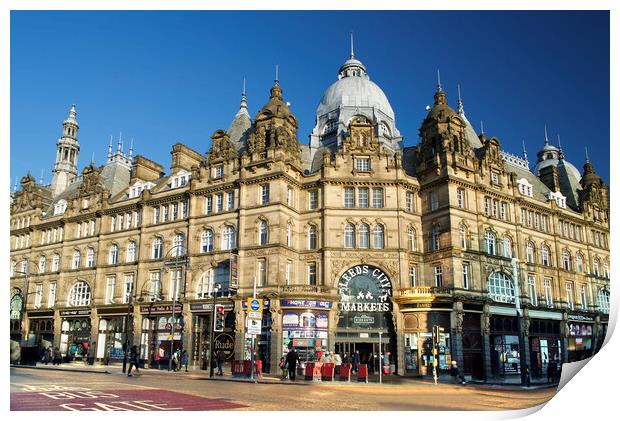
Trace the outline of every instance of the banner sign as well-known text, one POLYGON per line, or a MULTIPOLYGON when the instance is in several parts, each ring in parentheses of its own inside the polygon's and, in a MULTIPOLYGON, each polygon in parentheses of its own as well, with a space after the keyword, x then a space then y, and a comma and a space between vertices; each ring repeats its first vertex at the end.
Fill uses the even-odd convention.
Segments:
POLYGON ((230 271, 229 290, 238 290, 238 265, 239 257, 237 254, 231 253, 230 256, 230 271))
POLYGON ((332 303, 328 301, 311 300, 293 299, 282 299, 279 304, 283 307, 295 307, 314 308, 318 308, 331 309, 332 303))
POLYGON ((61 310, 59 313, 61 317, 65 316, 66 317, 77 316, 81 316, 90 315, 91 313, 91 309, 82 309, 80 310, 61 310))
POLYGON ((371 329, 387 329, 387 319, 392 309, 391 299, 392 293, 392 287, 390 279, 381 269, 370 265, 358 265, 346 270, 338 282, 338 290, 340 298, 339 308, 340 316, 338 324, 338 328, 371 329))

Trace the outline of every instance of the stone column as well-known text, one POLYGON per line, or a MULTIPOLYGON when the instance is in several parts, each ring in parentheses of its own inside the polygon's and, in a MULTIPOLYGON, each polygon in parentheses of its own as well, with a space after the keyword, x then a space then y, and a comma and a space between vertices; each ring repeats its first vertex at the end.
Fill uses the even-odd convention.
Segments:
POLYGON ((283 342, 281 325, 282 327, 282 312, 279 305, 279 300, 272 299, 270 302, 270 312, 272 321, 271 330, 270 357, 270 373, 277 373, 279 368, 278 366, 280 357, 282 356, 282 346, 283 342))
POLYGON ((456 300, 453 305, 453 310, 451 313, 451 335, 452 359, 456 361, 461 373, 463 372, 464 361, 463 354, 463 343, 462 339, 463 333, 463 324, 464 314, 462 302, 456 300))
POLYGON ((235 335, 235 360, 245 360, 245 313, 242 307, 242 298, 234 298, 234 311, 236 315, 234 337, 235 335))
POLYGON ((532 368, 530 357, 530 345, 529 338, 530 322, 529 311, 526 309, 524 309, 522 319, 522 332, 524 345, 524 349, 519 352, 525 352, 525 364, 529 367, 531 376, 532 368))
POLYGON ((62 319, 59 314, 59 311, 55 310, 54 313, 54 328, 53 347, 57 347, 60 348, 61 330, 62 323, 62 319))
POLYGON ((568 362, 568 337, 569 333, 568 324, 568 316, 565 310, 562 315, 562 320, 560 323, 561 345, 561 360, 562 364, 568 362))
POLYGON ((404 354, 405 352, 404 329, 404 315, 400 312, 398 304, 394 303, 393 306, 393 314, 394 326, 396 334, 396 374, 401 375, 405 375, 406 371, 404 354))
POLYGON ((189 361, 188 365, 193 365, 193 356, 191 351, 192 343, 192 314, 190 310, 190 306, 189 302, 183 302, 183 309, 182 313, 183 319, 182 344, 183 349, 188 351, 189 361))
POLYGON ((489 308, 488 304, 485 304, 483 313, 481 317, 482 347, 483 359, 483 376, 485 381, 489 381, 492 376, 491 361, 491 357, 490 353, 491 349, 490 338, 490 317, 489 308))

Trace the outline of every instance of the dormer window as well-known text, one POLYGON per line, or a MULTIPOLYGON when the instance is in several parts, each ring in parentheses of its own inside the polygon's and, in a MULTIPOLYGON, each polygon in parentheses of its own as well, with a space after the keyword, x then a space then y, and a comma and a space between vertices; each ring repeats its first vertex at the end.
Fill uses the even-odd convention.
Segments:
POLYGON ((88 198, 84 198, 82 202, 82 209, 88 209, 90 206, 90 199, 88 198))
POLYGON ((491 180, 492 184, 497 185, 499 185, 499 177, 498 173, 495 172, 491 172, 491 180))
POLYGON ((224 169, 223 165, 217 165, 214 169, 214 178, 222 178, 224 174, 224 169))
POLYGON ((61 200, 54 205, 54 213, 52 214, 57 215, 64 214, 65 211, 67 206, 67 202, 63 199, 64 200, 61 200))
POLYGON ((133 198, 138 197, 140 196, 143 190, 147 190, 151 189, 154 185, 154 183, 150 182, 144 182, 138 181, 130 188, 129 193, 129 198, 133 198))
POLYGON ((559 208, 565 209, 566 207, 566 197, 559 192, 550 192, 548 195, 548 200, 555 200, 556 204, 559 208))
POLYGON ((366 157, 362 158, 356 158, 355 161, 355 169, 356 171, 365 172, 369 172, 370 170, 370 158, 366 157))
POLYGON ((182 170, 174 176, 172 178, 170 185, 171 188, 176 188, 186 186, 191 177, 191 173, 182 170))
POLYGON ((518 188, 520 193, 525 196, 532 197, 532 184, 528 182, 528 180, 524 178, 520 178, 522 179, 517 180, 518 188))

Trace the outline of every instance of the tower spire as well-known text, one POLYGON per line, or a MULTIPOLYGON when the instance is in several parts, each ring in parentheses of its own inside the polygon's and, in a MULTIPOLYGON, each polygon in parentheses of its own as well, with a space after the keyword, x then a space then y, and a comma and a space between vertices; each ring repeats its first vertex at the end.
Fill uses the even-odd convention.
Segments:
POLYGON ((351 51, 350 58, 353 59, 355 58, 354 53, 354 41, 353 32, 350 32, 350 45, 351 51))
POLYGON ((247 109, 247 105, 246 86, 246 79, 244 76, 243 81, 243 87, 240 106, 240 111, 244 109, 247 109))
POLYGON ((108 158, 109 160, 112 156, 112 151, 113 135, 110 135, 110 138, 108 150, 108 158))
POLYGON ((43 185, 43 178, 44 172, 44 168, 42 168, 41 171, 39 182, 39 184, 43 185))
POLYGON ((523 152, 523 156, 525 161, 528 162, 528 157, 526 147, 524 139, 522 142, 523 152))
POLYGON ((484 125, 482 119, 480 123, 481 127, 481 134, 485 134, 484 129, 484 125))
POLYGON ((460 84, 457 84, 458 96, 458 106, 457 110, 459 115, 464 115, 463 100, 462 102, 461 93, 460 84))
POLYGON ((437 69, 437 91, 440 92, 442 91, 442 88, 440 76, 440 71, 441 70, 437 69))
POLYGON ((275 79, 274 81, 276 85, 279 85, 279 66, 280 65, 276 64, 275 71, 275 79))
POLYGON ((131 159, 133 155, 133 138, 131 138, 130 145, 129 154, 129 158, 131 159))
POLYGON ((558 140, 559 152, 559 157, 558 155, 559 160, 563 160, 564 158, 564 154, 562 148, 561 141, 559 133, 557 136, 558 140))
POLYGON ((585 148, 585 161, 586 163, 590 163, 588 152, 587 145, 585 148))
POLYGON ((545 146, 549 145, 549 142, 547 132, 547 127, 545 122, 544 128, 545 142, 545 146))
POLYGON ((119 132, 119 137, 117 145, 117 152, 121 152, 122 146, 122 132, 119 132))

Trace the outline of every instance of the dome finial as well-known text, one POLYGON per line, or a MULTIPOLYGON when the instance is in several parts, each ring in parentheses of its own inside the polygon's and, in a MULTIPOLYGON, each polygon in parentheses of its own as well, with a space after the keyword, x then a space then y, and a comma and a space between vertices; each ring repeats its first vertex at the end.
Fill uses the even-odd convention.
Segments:
POLYGON ((549 145, 549 142, 547 133, 547 129, 546 122, 544 126, 545 143, 546 146, 549 145))
POLYGON ((522 140, 523 153, 523 157, 526 162, 528 162, 528 157, 525 142, 526 141, 522 140))
POLYGON ((558 133, 557 138, 558 138, 559 154, 558 158, 559 160, 563 160, 564 158, 564 154, 562 148, 560 136, 558 133))
POLYGON ((279 85, 279 66, 280 65, 276 64, 275 71, 275 79, 274 81, 276 85, 279 85))
POLYGON ((464 115, 464 111, 463 104, 461 96, 461 93, 460 84, 457 84, 458 96, 458 106, 457 110, 459 115, 464 115))
POLYGON ((585 161, 586 163, 590 163, 588 152, 587 145, 585 148, 585 161))
POLYGON ((442 88, 440 76, 440 71, 441 70, 437 69, 437 91, 440 92, 442 91, 442 88))
POLYGON ((129 152, 129 158, 131 159, 133 155, 133 138, 131 138, 129 152))
POLYGON ((355 56, 354 55, 354 41, 353 32, 350 32, 350 42, 351 52, 350 57, 352 60, 355 56))
POLYGON ((485 134, 484 129, 484 124, 482 120, 481 121, 480 123, 481 127, 481 134, 485 134))
POLYGON ((240 106, 240 110, 245 109, 247 109, 247 105, 246 86, 246 79, 244 76, 243 81, 243 88, 242 93, 240 106))

